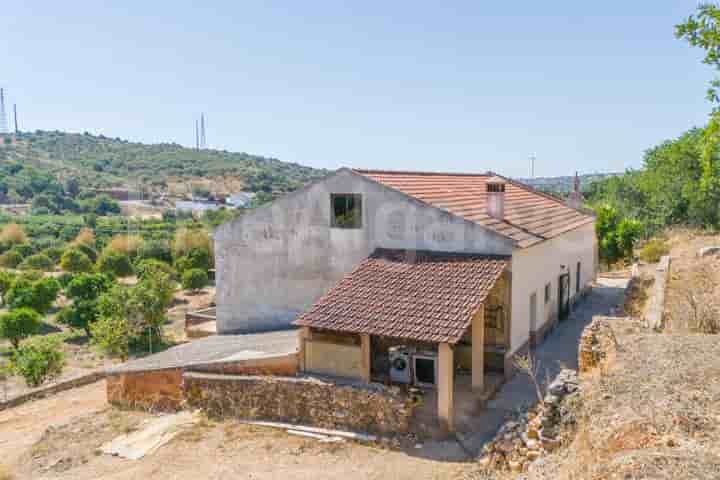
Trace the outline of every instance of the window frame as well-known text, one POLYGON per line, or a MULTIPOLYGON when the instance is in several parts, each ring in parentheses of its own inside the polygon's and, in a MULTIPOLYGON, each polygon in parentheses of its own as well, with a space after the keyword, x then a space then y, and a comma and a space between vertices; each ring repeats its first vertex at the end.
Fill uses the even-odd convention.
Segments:
POLYGON ((363 201, 362 194, 358 193, 330 193, 330 228, 347 229, 363 229, 363 201), (342 224, 337 222, 336 200, 345 196, 345 215, 350 211, 358 211, 358 216, 352 224, 342 224), (351 198, 354 204, 350 210, 349 205, 351 198))

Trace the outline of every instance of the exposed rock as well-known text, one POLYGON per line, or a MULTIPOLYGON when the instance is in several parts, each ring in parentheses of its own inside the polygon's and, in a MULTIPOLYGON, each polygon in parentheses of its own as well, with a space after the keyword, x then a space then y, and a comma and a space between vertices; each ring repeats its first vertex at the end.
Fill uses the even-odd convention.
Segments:
POLYGON ((707 246, 709 247, 704 247, 699 249, 698 253, 698 257, 703 257, 717 254, 720 250, 720 246, 707 246))

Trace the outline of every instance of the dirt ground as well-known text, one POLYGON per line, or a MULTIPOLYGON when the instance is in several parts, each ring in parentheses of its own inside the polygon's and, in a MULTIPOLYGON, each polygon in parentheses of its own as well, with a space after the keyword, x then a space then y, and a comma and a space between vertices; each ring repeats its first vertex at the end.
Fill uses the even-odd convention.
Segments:
POLYGON ((0 440, 1 462, 12 469, 16 479, 44 478, 49 479, 155 479, 192 479, 196 478, 221 479, 242 478, 262 480, 267 479, 423 479, 463 478, 473 464, 438 461, 417 456, 414 450, 396 451, 380 446, 369 446, 350 442, 339 444, 322 444, 314 440, 291 436, 279 430, 245 425, 232 421, 214 422, 205 420, 183 433, 151 455, 136 461, 122 459, 95 452, 103 443, 138 427, 151 413, 121 411, 105 404, 104 381, 89 386, 69 391, 0 413, 0 440))

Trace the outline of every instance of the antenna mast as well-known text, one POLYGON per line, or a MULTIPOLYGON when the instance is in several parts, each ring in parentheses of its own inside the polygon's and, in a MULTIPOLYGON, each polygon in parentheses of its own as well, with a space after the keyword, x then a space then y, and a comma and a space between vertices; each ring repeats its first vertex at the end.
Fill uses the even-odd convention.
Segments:
POLYGON ((200 123, 200 148, 204 148, 203 149, 207 148, 206 139, 206 134, 205 125, 204 114, 205 113, 201 114, 200 123))
POLYGON ((19 135, 18 121, 17 110, 17 104, 13 104, 14 125, 15 134, 16 136, 19 135))
POLYGON ((5 106, 5 102, 4 89, 0 87, 0 134, 8 134, 8 127, 5 106))
POLYGON ((199 121, 195 120, 195 150, 198 151, 199 149, 199 135, 198 122, 199 121))
POLYGON ((533 154, 531 154, 529 158, 530 160, 530 178, 533 179, 535 178, 535 164, 536 156, 533 152, 533 154))

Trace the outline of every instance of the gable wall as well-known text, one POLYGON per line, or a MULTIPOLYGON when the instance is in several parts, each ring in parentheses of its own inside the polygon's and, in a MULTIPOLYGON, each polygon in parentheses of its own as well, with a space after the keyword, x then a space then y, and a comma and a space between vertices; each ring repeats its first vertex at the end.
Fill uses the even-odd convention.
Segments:
POLYGON ((455 251, 511 255, 513 242, 494 232, 423 204, 354 173, 344 170, 303 190, 277 200, 269 206, 260 208, 219 228, 215 236, 218 333, 254 331, 285 327, 377 247, 455 251), (330 193, 359 193, 363 195, 363 229, 330 228, 330 193))

